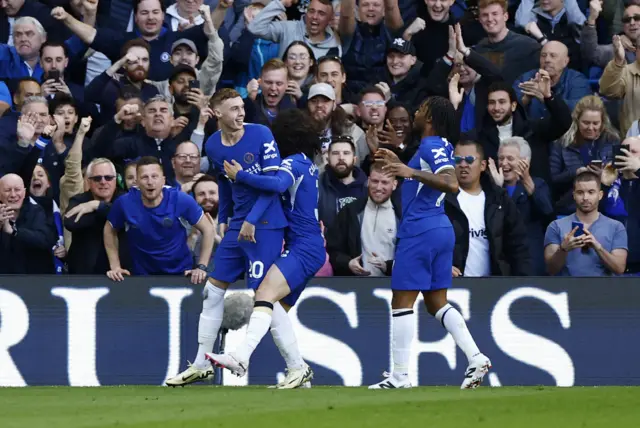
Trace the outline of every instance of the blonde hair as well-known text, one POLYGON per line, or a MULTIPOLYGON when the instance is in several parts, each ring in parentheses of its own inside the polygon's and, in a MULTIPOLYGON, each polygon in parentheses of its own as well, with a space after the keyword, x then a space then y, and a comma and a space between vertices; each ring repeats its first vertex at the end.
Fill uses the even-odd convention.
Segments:
POLYGON ((560 140, 563 147, 567 147, 576 143, 579 136, 579 120, 586 111, 594 111, 600 113, 602 119, 600 132, 600 136, 612 140, 619 139, 619 134, 612 125, 603 102, 600 97, 594 95, 590 95, 582 98, 575 107, 572 114, 572 125, 560 140))

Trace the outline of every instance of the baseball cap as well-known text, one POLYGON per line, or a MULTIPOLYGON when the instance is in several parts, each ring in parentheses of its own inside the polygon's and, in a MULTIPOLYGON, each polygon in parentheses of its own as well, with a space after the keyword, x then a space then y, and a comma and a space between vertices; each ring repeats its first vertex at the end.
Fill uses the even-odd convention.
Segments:
POLYGON ((184 38, 176 40, 172 45, 171 48, 171 52, 172 52, 178 47, 182 45, 185 45, 190 48, 193 52, 197 53, 198 51, 195 44, 192 40, 185 38, 184 38))
POLYGON ((415 48, 412 42, 405 40, 401 38, 397 38, 393 41, 392 45, 388 48, 387 53, 388 54, 393 51, 395 51, 405 55, 411 55, 415 56, 416 54, 415 48))
POLYGON ((335 97, 335 92, 332 86, 326 83, 316 83, 310 87, 308 98, 309 100, 317 96, 323 96, 335 102, 336 95, 335 97))
POLYGON ((169 81, 170 83, 174 81, 177 77, 178 75, 183 73, 187 73, 191 75, 195 78, 197 79, 197 74, 194 68, 188 65, 184 64, 179 64, 173 68, 172 72, 170 76, 169 81))

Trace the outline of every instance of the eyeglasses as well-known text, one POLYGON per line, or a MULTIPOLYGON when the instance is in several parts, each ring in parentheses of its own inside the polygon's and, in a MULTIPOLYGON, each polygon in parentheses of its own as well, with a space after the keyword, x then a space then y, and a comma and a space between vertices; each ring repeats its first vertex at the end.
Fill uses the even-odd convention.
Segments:
POLYGON ((177 154, 173 156, 181 161, 190 160, 198 160, 200 157, 200 155, 194 154, 177 154))
POLYGON ((463 161, 465 162, 469 165, 473 164, 477 158, 474 156, 454 156, 453 160, 456 165, 460 165, 463 161))
POLYGON ((633 14, 635 15, 627 16, 624 17, 620 20, 625 24, 627 24, 632 22, 633 21, 640 22, 640 14, 633 14))
POLYGON ((100 183, 103 179, 108 182, 109 182, 113 181, 116 177, 113 175, 96 175, 98 176, 93 176, 89 177, 90 180, 96 183, 100 183))
POLYGON ((363 106, 368 107, 381 107, 385 105, 386 103, 386 102, 382 100, 377 100, 379 101, 362 101, 363 106))
POLYGON ((310 58, 309 54, 299 54, 301 55, 293 54, 288 54, 287 57, 288 60, 295 61, 299 59, 299 60, 304 61, 308 60, 310 58))

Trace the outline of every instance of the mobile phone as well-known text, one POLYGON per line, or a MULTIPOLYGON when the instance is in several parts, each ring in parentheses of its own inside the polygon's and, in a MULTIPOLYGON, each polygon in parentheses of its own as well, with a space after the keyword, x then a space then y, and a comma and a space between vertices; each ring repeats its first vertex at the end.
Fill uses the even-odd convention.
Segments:
POLYGON ((590 165, 593 165, 598 167, 602 167, 603 162, 604 161, 595 159, 590 162, 590 165))
POLYGON ((59 82, 61 75, 59 70, 52 70, 47 73, 47 79, 52 79, 56 81, 57 82, 59 82))
POLYGON ((574 237, 578 237, 584 235, 584 224, 580 222, 572 222, 572 227, 571 225, 572 230, 578 227, 574 235, 574 237))
POLYGON ((200 85, 199 80, 195 79, 189 82, 189 88, 192 89, 199 89, 200 87, 200 85))
POLYGON ((619 145, 614 145, 613 148, 613 167, 617 169, 620 166, 617 164, 617 160, 616 157, 619 156, 626 156, 626 154, 622 152, 622 149, 626 149, 628 152, 630 149, 630 145, 626 144, 621 144, 619 145))

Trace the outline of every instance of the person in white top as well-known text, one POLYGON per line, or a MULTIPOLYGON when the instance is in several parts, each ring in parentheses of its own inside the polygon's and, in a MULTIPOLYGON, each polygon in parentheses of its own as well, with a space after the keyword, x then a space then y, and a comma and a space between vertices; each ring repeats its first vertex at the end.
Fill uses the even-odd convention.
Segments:
POLYGON ((445 210, 454 228, 456 239, 452 272, 453 276, 481 277, 492 276, 530 276, 533 271, 533 263, 528 247, 527 232, 520 214, 515 204, 506 191, 494 183, 489 174, 485 173, 487 165, 481 144, 471 141, 461 141, 455 146, 454 159, 459 187, 459 194, 448 194, 445 198, 445 210))

